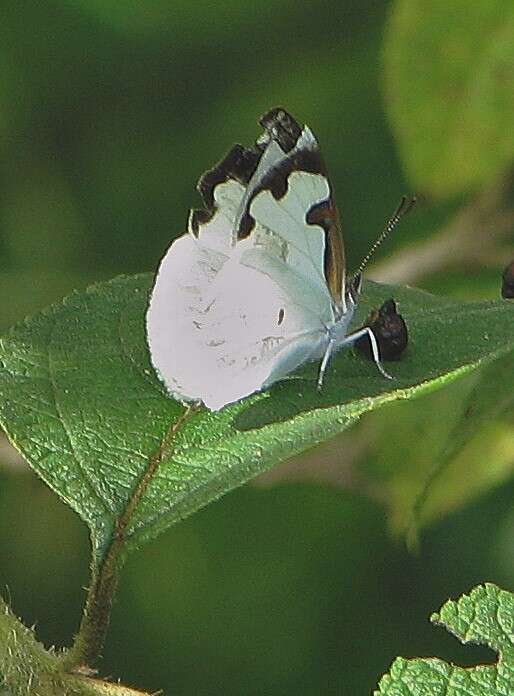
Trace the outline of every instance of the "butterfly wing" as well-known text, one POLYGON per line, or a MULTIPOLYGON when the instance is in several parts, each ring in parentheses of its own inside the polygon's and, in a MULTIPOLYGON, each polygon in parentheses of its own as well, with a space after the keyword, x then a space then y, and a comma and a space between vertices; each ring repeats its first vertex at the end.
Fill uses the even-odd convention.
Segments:
POLYGON ((284 237, 291 230, 288 240, 293 248, 299 249, 316 267, 318 276, 327 287, 334 303, 345 311, 345 258, 339 213, 335 204, 325 164, 321 155, 318 143, 311 130, 305 125, 302 130, 297 122, 283 109, 278 107, 267 113, 259 122, 266 130, 257 143, 267 143, 265 152, 249 182, 242 204, 243 209, 236 220, 238 224, 237 236, 242 239, 252 228, 252 220, 259 219, 284 237), (270 192, 289 220, 280 225, 276 207, 271 216, 263 211, 265 204, 262 193, 270 192), (269 166, 263 167, 264 160, 269 160, 269 166), (270 157, 265 157, 270 150, 274 154, 270 157))
POLYGON ((233 256, 222 260, 222 265, 218 267, 219 259, 186 236, 174 242, 163 262, 154 288, 147 317, 147 329, 152 361, 170 392, 182 400, 201 400, 214 411, 281 378, 307 360, 318 356, 326 336, 324 321, 331 321, 331 308, 325 296, 292 269, 286 261, 267 250, 250 248, 239 257, 233 256), (173 274, 173 270, 182 264, 191 268, 191 273, 173 274))
POLYGON ((213 411, 271 384, 307 360, 316 358, 323 352, 327 337, 327 326, 334 322, 333 301, 325 279, 326 233, 322 225, 307 222, 307 213, 330 200, 330 189, 317 161, 307 169, 299 169, 312 155, 302 156, 302 148, 314 148, 313 137, 306 128, 298 134, 268 126, 266 142, 252 150, 235 146, 220 164, 201 178, 198 186, 206 205, 206 210, 191 212, 189 232, 171 245, 158 270, 147 316, 147 334, 152 362, 170 392, 182 400, 201 400, 213 411))

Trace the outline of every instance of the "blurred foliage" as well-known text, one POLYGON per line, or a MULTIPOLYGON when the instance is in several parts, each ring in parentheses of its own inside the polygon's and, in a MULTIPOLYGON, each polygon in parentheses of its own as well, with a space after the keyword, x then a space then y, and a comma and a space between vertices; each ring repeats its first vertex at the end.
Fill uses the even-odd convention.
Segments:
POLYGON ((464 7, 461 3, 442 0, 400 0, 395 3, 387 31, 384 51, 385 67, 385 97, 405 168, 413 184, 422 191, 443 199, 483 186, 511 166, 514 158, 514 132, 511 126, 514 107, 514 8, 499 0, 478 0, 464 7))
MULTIPOLYGON (((472 195, 512 163, 512 10, 507 3, 336 1, 246 3, 242 1, 119 3, 109 0, 24 0, 3 4, 0 32, 0 278, 1 330, 73 290, 118 274, 153 269, 171 238, 183 232, 188 207, 196 205, 195 180, 235 142, 252 142, 258 115, 279 102, 313 127, 321 142, 343 216, 350 267, 356 266, 401 195, 414 187, 429 196, 380 252, 382 258, 439 230, 472 195)), ((133 683, 175 694, 319 694, 369 693, 396 654, 437 654, 465 665, 494 659, 485 648, 465 648, 423 624, 433 607, 486 578, 514 588, 511 419, 509 410, 477 425, 476 432, 445 469, 429 453, 428 444, 441 453, 473 390, 488 388, 478 375, 414 403, 388 406, 345 435, 334 461, 341 466, 359 433, 369 438, 366 454, 356 463, 352 488, 294 484, 263 490, 241 489, 180 525, 132 559, 125 573, 101 670, 133 683), (411 501, 435 472, 434 487, 420 510, 421 522, 433 524, 422 536, 419 556, 409 555, 388 537, 384 503, 393 529, 405 530, 411 501), (389 486, 371 492, 362 482, 369 472, 391 476, 389 486), (468 507, 456 511, 452 496, 438 494, 438 488, 457 492, 468 507), (416 466, 407 472, 406 457, 416 466)), ((48 644, 68 645, 77 624, 89 572, 86 529, 40 482, 17 465, 0 467, 0 583, 9 587, 14 607, 48 644)), ((462 299, 499 297, 501 263, 497 268, 462 268, 428 277, 424 287, 462 299)))
POLYGON ((410 536, 413 542, 420 527, 465 504, 477 496, 514 476, 514 433, 512 376, 514 372, 513 357, 509 355, 489 367, 483 367, 477 374, 469 375, 441 391, 428 395, 414 408, 409 404, 396 403, 359 425, 374 442, 373 453, 361 462, 362 474, 374 481, 373 490, 389 511, 391 528, 397 534, 410 536), (394 437, 390 437, 391 423, 394 423, 394 437))

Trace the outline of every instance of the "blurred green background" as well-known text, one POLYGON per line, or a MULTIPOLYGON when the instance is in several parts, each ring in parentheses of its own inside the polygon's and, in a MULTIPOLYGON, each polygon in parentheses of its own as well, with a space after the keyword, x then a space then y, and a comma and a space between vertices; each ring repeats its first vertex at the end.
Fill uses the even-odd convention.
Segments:
MULTIPOLYGON (((72 291, 117 274, 153 270, 172 238, 184 232, 188 209, 200 203, 194 187, 200 174, 218 160, 233 142, 254 142, 259 114, 280 103, 313 128, 321 142, 343 218, 349 266, 356 266, 403 194, 416 190, 422 199, 418 209, 377 255, 376 277, 393 280, 393 262, 400 260, 401 280, 461 298, 497 298, 501 271, 512 250, 512 192, 507 184, 514 153, 512 86, 514 31, 513 12, 503 3, 419 2, 270 0, 266 3, 237 0, 204 1, 22 0, 1 3, 0 52, 0 254, 1 330, 72 291), (410 271, 403 254, 416 243, 440 262, 410 271), (462 247, 436 256, 432 242, 463 237, 462 247)), ((466 664, 494 659, 493 653, 481 648, 465 648, 426 620, 443 601, 487 579, 514 590, 514 422, 507 411, 488 421, 442 471, 442 493, 428 498, 418 550, 407 552, 404 542, 410 511, 448 436, 443 415, 480 383, 473 379, 407 405, 393 405, 366 419, 338 440, 221 499, 134 555, 125 568, 100 671, 150 690, 163 688, 166 694, 367 694, 395 657, 434 654, 466 664)), ((0 586, 7 587, 14 609, 47 645, 68 646, 78 625, 88 577, 88 541, 85 526, 19 461, 4 439, 0 441, 0 586)))

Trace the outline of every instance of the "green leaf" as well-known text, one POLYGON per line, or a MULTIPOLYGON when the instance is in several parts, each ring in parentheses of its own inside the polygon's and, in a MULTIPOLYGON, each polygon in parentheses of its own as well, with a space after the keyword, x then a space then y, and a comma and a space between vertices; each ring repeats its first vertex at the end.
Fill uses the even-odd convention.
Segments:
POLYGON ((47 651, 37 640, 32 630, 23 625, 0 597, 0 696, 18 696, 22 694, 29 696, 150 696, 148 692, 137 691, 117 683, 113 683, 83 675, 66 673, 59 655, 53 650, 47 651))
POLYGON ((500 359, 481 367, 447 388, 425 396, 422 400, 396 403, 363 421, 364 433, 359 436, 371 444, 372 455, 363 462, 361 475, 365 476, 386 506, 392 531, 414 542, 418 531, 448 513, 462 507, 478 496, 511 478, 514 473, 514 428, 512 423, 514 359, 514 354, 510 353, 500 359), (395 438, 391 438, 392 423, 394 427, 395 438))
POLYGON ((436 388, 514 349, 514 303, 499 301, 463 305, 411 289, 367 283, 356 323, 388 297, 395 296, 410 327, 411 343, 403 360, 388 367, 395 380, 385 380, 371 363, 349 352, 339 354, 332 364, 322 394, 315 389, 317 366, 313 363, 292 378, 275 385, 268 393, 255 395, 215 414, 203 409, 179 421, 185 409, 166 395, 150 366, 144 333, 144 319, 152 275, 118 278, 72 296, 13 329, 0 343, 0 420, 10 438, 41 477, 85 520, 91 530, 96 563, 100 563, 117 527, 122 526, 128 549, 135 547, 208 502, 282 460, 291 457, 345 429, 363 413, 395 399, 407 399, 436 388))
POLYGON ((430 469, 429 475, 414 504, 414 514, 410 521, 412 533, 424 522, 437 518, 444 512, 454 509, 512 476, 514 469, 514 432, 511 415, 514 402, 513 384, 514 366, 514 355, 510 354, 491 364, 487 365, 468 378, 465 385, 466 392, 455 406, 453 419, 449 419, 451 426, 430 469))
POLYGON ((386 31, 384 50, 386 104, 406 171, 415 187, 444 198, 481 186, 505 170, 514 161, 514 131, 511 126, 514 114, 514 5, 500 0, 479 0, 464 4, 449 3, 442 0, 396 0, 386 31))
POLYGON ((511 696, 514 692, 514 595, 490 583, 472 589, 469 595, 464 595, 457 601, 450 600, 430 618, 433 623, 447 627, 463 643, 480 643, 488 646, 498 653, 497 664, 465 668, 432 658, 406 660, 398 657, 392 665, 390 672, 381 679, 378 691, 373 692, 376 696, 511 696))

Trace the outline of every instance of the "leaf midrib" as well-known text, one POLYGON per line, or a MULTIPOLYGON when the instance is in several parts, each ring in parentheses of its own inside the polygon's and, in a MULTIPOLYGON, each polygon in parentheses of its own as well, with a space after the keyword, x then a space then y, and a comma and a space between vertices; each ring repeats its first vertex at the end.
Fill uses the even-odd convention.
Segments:
MULTIPOLYGON (((398 399, 407 399, 431 389, 438 383, 449 383, 477 368, 484 360, 479 360, 460 367, 438 377, 413 386, 382 393, 375 397, 367 397, 334 406, 322 407, 299 413, 288 421, 292 430, 302 429, 301 421, 307 421, 307 426, 312 427, 312 417, 332 422, 342 417, 350 424, 354 422, 363 414, 376 409, 398 399)), ((147 527, 143 530, 136 528, 129 531, 126 536, 127 542, 139 543, 138 538, 139 534, 145 539, 154 537, 158 532, 155 526, 158 519, 166 527, 166 518, 173 515, 175 511, 188 498, 194 498, 196 494, 204 489, 212 488, 214 482, 227 479, 239 463, 235 461, 233 465, 219 473, 215 473, 212 478, 196 486, 190 487, 180 496, 175 498, 172 505, 167 511, 152 519, 147 520, 147 527)), ((229 437, 223 436, 222 441, 227 444, 235 443, 247 434, 248 440, 257 432, 266 432, 269 436, 275 430, 280 431, 283 423, 279 422, 244 431, 233 431, 229 437)), ((200 447, 186 447, 185 450, 193 460, 199 451, 205 452, 209 450, 209 444, 215 444, 220 435, 205 440, 200 447)), ((268 447, 266 459, 271 467, 274 462, 274 456, 268 447)), ((311 448, 327 439, 325 432, 320 434, 318 441, 312 442, 311 448)), ((249 471, 247 480, 253 476, 251 469, 252 460, 245 461, 249 471)), ((228 448, 227 455, 233 458, 233 454, 228 448)), ((220 449, 217 445, 216 452, 220 449)), ((164 461, 169 461, 167 456, 164 461)), ((491 361, 497 358, 493 356, 491 361)))

